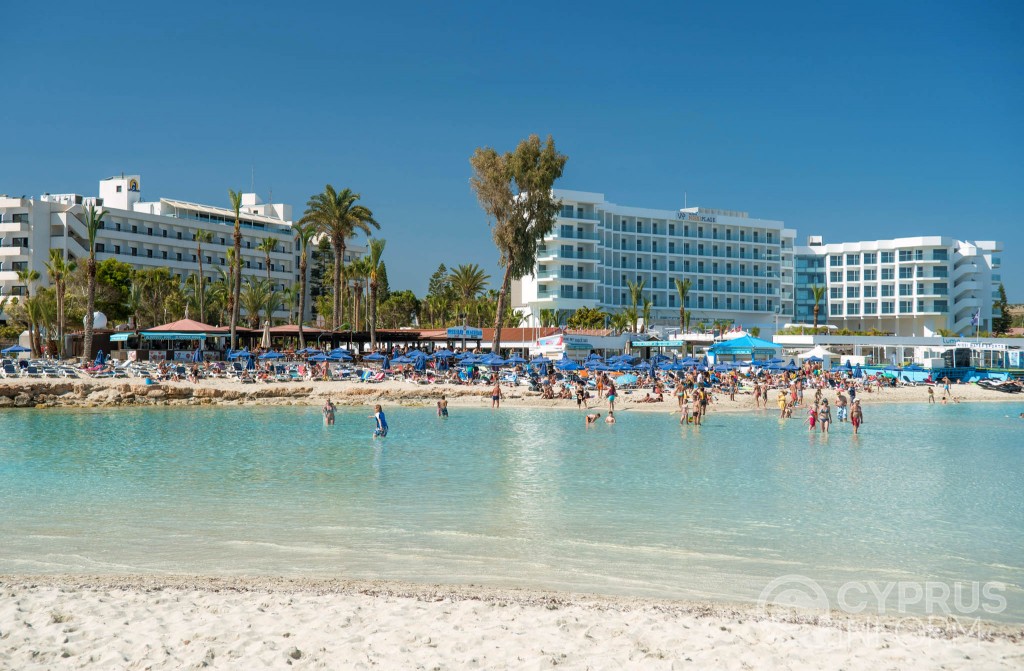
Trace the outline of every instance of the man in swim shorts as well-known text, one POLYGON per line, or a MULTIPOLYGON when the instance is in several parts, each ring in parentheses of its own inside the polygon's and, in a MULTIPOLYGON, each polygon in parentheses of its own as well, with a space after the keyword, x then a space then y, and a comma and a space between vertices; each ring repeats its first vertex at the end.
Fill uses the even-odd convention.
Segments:
POLYGON ((496 382, 492 390, 491 395, 492 405, 492 409, 500 408, 500 402, 502 397, 502 393, 500 385, 500 382, 496 382))
POLYGON ((438 417, 442 417, 446 418, 449 416, 448 409, 448 403, 444 394, 441 398, 437 403, 437 413, 438 417))

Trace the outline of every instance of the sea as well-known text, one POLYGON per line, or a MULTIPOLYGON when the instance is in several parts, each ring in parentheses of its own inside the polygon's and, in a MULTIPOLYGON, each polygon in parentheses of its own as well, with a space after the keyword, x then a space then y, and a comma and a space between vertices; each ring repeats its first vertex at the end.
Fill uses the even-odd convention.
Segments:
POLYGON ((0 574, 182 574, 348 578, 525 588, 673 599, 763 603, 783 594, 872 613, 932 615, 943 608, 993 621, 1024 621, 1024 403, 865 404, 865 423, 856 437, 849 424, 837 423, 828 435, 809 431, 802 417, 781 421, 775 409, 746 413, 710 413, 702 427, 680 426, 669 405, 661 412, 620 411, 615 425, 585 426, 582 412, 560 409, 451 409, 450 418, 438 418, 432 408, 385 407, 391 432, 375 440, 370 408, 339 409, 335 426, 327 427, 316 407, 202 407, 0 411, 0 574))

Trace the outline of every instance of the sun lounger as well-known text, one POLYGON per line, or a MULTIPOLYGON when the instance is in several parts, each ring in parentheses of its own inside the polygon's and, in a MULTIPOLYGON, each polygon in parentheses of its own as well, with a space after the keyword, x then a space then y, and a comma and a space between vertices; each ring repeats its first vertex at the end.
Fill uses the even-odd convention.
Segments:
POLYGON ((17 367, 9 363, 5 363, 3 367, 2 373, 4 378, 16 378, 21 376, 21 372, 17 367))

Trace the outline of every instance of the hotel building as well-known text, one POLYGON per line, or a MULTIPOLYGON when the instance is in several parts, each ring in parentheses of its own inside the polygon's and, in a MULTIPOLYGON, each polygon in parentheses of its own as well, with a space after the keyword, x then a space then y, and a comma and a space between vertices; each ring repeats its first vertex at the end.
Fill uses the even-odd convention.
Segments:
MULTIPOLYGON (((91 205, 109 210, 96 239, 96 256, 99 261, 114 258, 138 268, 165 267, 181 281, 198 271, 196 232, 202 230, 212 232, 212 242, 202 244, 204 272, 209 282, 217 277, 219 268, 226 268, 228 249, 233 247, 234 211, 226 208, 164 198, 153 201, 142 201, 141 178, 137 174, 104 179, 99 184, 99 197, 87 197, 77 194, 45 194, 37 198, 14 198, 0 195, 0 295, 23 295, 27 288, 18 278, 18 270, 34 269, 39 272, 38 285, 46 286, 49 282, 45 267, 51 248, 64 250, 69 258, 82 261, 88 257, 84 211, 91 205)), ((242 277, 267 278, 266 255, 256 248, 264 238, 273 237, 279 242, 270 255, 269 275, 276 289, 298 282, 299 259, 292 223, 291 205, 262 203, 255 193, 244 193, 240 213, 242 236, 242 277)), ((354 259, 366 250, 353 245, 347 252, 354 259)), ((307 311, 313 301, 307 300, 307 311)), ((281 311, 275 316, 286 317, 281 311)))
POLYGON ((679 328, 679 299, 673 280, 688 278, 692 284, 685 307, 691 312, 691 324, 724 320, 749 328, 755 326, 772 331, 777 320, 786 322, 794 312, 793 252, 796 233, 778 221, 750 218, 747 213, 694 207, 672 210, 620 206, 606 201, 603 194, 555 189, 554 197, 563 203, 552 231, 541 244, 534 276, 526 276, 513 283, 513 306, 526 315, 528 325, 538 326, 541 310, 573 311, 583 306, 614 312, 631 305, 628 281, 645 283, 644 294, 652 303, 651 326, 679 328))
POLYGON ((807 324, 813 323, 813 286, 823 287, 827 290, 819 305, 819 323, 860 331, 875 329, 888 333, 907 336, 931 336, 941 329, 964 334, 991 330, 993 316, 993 302, 998 296, 1001 243, 993 241, 963 241, 939 236, 824 244, 821 236, 810 236, 807 245, 796 248, 796 289, 795 322, 807 324))

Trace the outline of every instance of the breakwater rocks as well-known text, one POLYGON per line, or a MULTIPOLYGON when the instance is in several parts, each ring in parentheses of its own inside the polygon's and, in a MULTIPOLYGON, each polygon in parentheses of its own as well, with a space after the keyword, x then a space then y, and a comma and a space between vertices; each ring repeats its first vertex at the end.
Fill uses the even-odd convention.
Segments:
POLYGON ((362 386, 345 383, 301 383, 243 384, 232 381, 201 382, 196 384, 182 382, 147 385, 140 381, 128 380, 19 380, 0 380, 0 408, 38 408, 179 405, 320 405, 328 396, 338 405, 364 405, 379 402, 414 406, 432 404, 444 393, 450 398, 489 400, 489 389, 432 386, 397 389, 391 385, 362 386))

